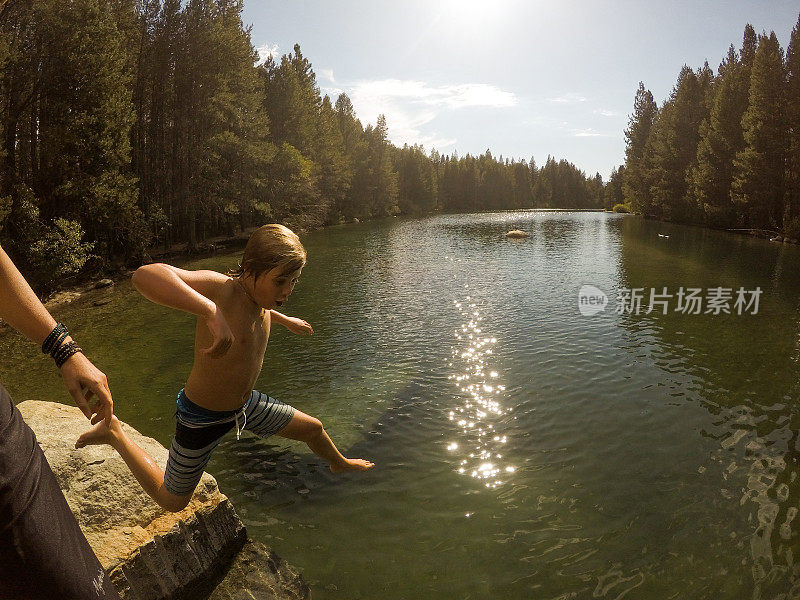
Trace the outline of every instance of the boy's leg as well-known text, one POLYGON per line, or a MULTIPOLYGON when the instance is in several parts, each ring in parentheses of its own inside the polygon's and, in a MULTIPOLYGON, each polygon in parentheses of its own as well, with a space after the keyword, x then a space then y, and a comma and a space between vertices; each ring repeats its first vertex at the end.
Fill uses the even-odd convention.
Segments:
POLYGON ((292 420, 282 429, 275 434, 279 436, 286 438, 305 442, 314 453, 329 462, 332 473, 350 470, 365 470, 374 465, 370 462, 359 459, 352 460, 345 457, 340 453, 330 438, 319 420, 296 409, 292 420))
POLYGON ((173 440, 167 465, 167 477, 153 458, 142 449, 124 432, 118 419, 113 416, 111 428, 107 427, 102 421, 81 436, 76 443, 77 448, 92 444, 109 444, 118 452, 144 490, 165 510, 177 512, 186 507, 208 461, 211 452, 219 442, 219 438, 208 448, 197 450, 188 449, 177 442, 181 432, 176 430, 176 439, 173 440))
POLYGON ((305 442, 314 453, 328 461, 332 472, 339 472, 351 470, 367 470, 375 464, 362 459, 348 459, 340 453, 319 420, 255 390, 246 411, 247 421, 245 428, 262 437, 267 437, 274 434, 286 438, 305 442))

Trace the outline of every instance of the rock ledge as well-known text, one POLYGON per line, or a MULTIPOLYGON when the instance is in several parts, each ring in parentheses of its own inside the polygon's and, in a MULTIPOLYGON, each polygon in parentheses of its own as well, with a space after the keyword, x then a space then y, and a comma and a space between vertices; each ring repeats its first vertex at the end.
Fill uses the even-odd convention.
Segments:
MULTIPOLYGON (((92 547, 123 598, 127 600, 180 600, 258 598, 301 600, 309 599, 309 589, 297 571, 262 545, 247 539, 246 530, 230 501, 219 490, 215 479, 205 472, 190 504, 180 513, 167 513, 147 496, 117 453, 109 446, 92 446, 75 450, 74 441, 90 425, 77 408, 51 402, 27 401, 17 405, 25 420, 34 431, 72 511, 92 547)), ((167 449, 123 423, 126 432, 163 468, 169 455, 167 449)))

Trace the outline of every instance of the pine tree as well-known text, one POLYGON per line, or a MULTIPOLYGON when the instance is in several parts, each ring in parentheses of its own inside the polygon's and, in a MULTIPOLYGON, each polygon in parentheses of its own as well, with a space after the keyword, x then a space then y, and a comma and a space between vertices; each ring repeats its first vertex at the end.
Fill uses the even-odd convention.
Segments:
POLYGON ((782 224, 784 184, 784 170, 786 154, 786 85, 783 52, 773 31, 769 36, 761 36, 753 63, 749 94, 749 103, 742 120, 745 148, 736 154, 733 170, 732 198, 745 225, 755 228, 781 229, 782 224))
POLYGON ((398 193, 398 176, 392 164, 388 139, 388 128, 385 115, 379 115, 374 128, 368 126, 364 133, 368 144, 367 162, 368 168, 367 204, 370 217, 380 217, 394 215, 400 213, 397 205, 398 193))
POLYGON ((670 97, 660 111, 651 131, 652 154, 644 176, 649 182, 653 214, 673 220, 686 221, 697 217, 695 207, 688 196, 687 173, 697 154, 700 124, 706 116, 706 91, 702 86, 702 80, 689 67, 684 66, 679 74, 678 81, 670 97))
POLYGON ((398 207, 402 214, 427 214, 434 210, 437 204, 437 180, 433 161, 427 157, 422 146, 416 145, 412 146, 404 145, 403 149, 398 149, 395 155, 395 166, 398 177, 398 207))
POLYGON ((357 118, 352 103, 347 95, 343 93, 337 98, 334 109, 339 130, 342 139, 345 161, 345 167, 350 174, 350 178, 347 192, 344 197, 338 200, 333 209, 335 221, 350 221, 364 216, 362 199, 365 195, 364 160, 367 149, 367 143, 364 137, 364 131, 360 122, 357 118))
POLYGON ((622 180, 624 177, 625 166, 621 165, 618 170, 616 167, 612 169, 609 180, 604 188, 603 199, 604 208, 611 211, 617 204, 624 204, 624 198, 622 190, 622 180))
POLYGON ((214 51, 219 61, 215 78, 216 87, 207 108, 206 119, 213 128, 202 161, 203 183, 222 226, 230 230, 234 222, 242 229, 249 223, 268 214, 269 210, 263 203, 265 196, 264 173, 276 149, 268 140, 269 123, 261 104, 261 83, 253 66, 257 57, 241 19, 243 0, 217 0, 217 10, 214 21, 214 51))
POLYGON ((744 29, 742 47, 740 53, 740 58, 743 65, 746 69, 752 69, 754 62, 756 53, 759 43, 759 38, 751 24, 748 23, 744 29))
POLYGON ((340 216, 339 208, 343 205, 350 189, 353 172, 352 164, 345 152, 345 145, 342 133, 339 127, 337 111, 332 107, 329 96, 325 96, 321 104, 317 126, 317 130, 315 154, 319 170, 319 186, 326 213, 325 218, 325 223, 334 223, 339 222, 340 216))
POLYGON ((786 57, 787 79, 786 97, 788 134, 788 149, 786 175, 786 207, 784 213, 784 232, 791 238, 800 238, 800 16, 791 35, 786 57))
POLYGON ((513 189, 513 200, 511 204, 511 208, 532 208, 533 203, 532 194, 530 170, 527 162, 521 161, 522 162, 512 163, 511 170, 511 177, 513 189))
POLYGON ((277 141, 288 143, 296 148, 305 156, 313 160, 318 118, 321 101, 313 70, 309 61, 303 56, 299 45, 295 45, 292 53, 283 56, 278 64, 270 57, 264 64, 261 70, 264 82, 265 96, 264 104, 272 124, 272 136, 277 141))
POLYGON ((701 138, 698 148, 696 163, 688 175, 691 192, 702 213, 704 222, 717 227, 733 227, 736 221, 734 205, 731 200, 732 168, 734 156, 745 146, 741 125, 742 116, 747 107, 749 91, 749 69, 744 66, 731 45, 727 56, 720 66, 713 106, 709 117, 701 127, 701 138))
POLYGON ((84 0, 72 3, 62 3, 43 0, 35 4, 28 23, 40 41, 31 55, 22 58, 35 73, 27 82, 25 113, 31 128, 19 129, 17 120, 6 131, 6 142, 25 149, 24 157, 12 150, 7 166, 13 171, 12 179, 33 191, 41 217, 45 222, 62 216, 81 223, 88 236, 97 241, 95 249, 103 258, 141 252, 148 239, 142 215, 138 208, 135 178, 129 173, 130 149, 129 131, 133 120, 128 62, 110 3, 104 0, 84 0))
POLYGON ((628 127, 625 131, 626 146, 625 157, 625 173, 622 184, 625 202, 630 204, 635 211, 647 214, 650 212, 650 194, 645 177, 644 167, 645 153, 651 129, 658 112, 657 106, 650 91, 645 89, 644 84, 640 81, 634 103, 634 109, 629 119, 628 127))
POLYGON ((30 244, 29 232, 36 236, 39 214, 38 199, 31 189, 33 177, 38 177, 40 154, 37 124, 40 107, 41 89, 45 82, 43 64, 52 50, 52 42, 44 33, 45 24, 53 21, 47 17, 55 8, 54 3, 44 1, 37 3, 18 0, 5 3, 0 8, 0 33, 2 41, 3 67, 0 71, 0 101, 2 136, 0 155, 3 167, 0 171, 0 194, 8 203, 3 233, 7 239, 6 248, 15 253, 24 270, 24 251, 30 244), (21 252, 15 252, 17 245, 21 252))
POLYGON ((161 236, 167 246, 171 242, 168 225, 174 207, 171 163, 172 149, 168 142, 171 137, 170 125, 173 121, 169 110, 174 98, 175 68, 175 56, 172 48, 179 33, 178 20, 180 0, 167 0, 162 8, 160 0, 145 0, 140 4, 138 16, 138 41, 131 44, 131 55, 135 60, 136 69, 133 80, 133 104, 136 117, 131 133, 132 147, 132 168, 139 181, 139 204, 148 223, 148 228, 154 237, 161 236))

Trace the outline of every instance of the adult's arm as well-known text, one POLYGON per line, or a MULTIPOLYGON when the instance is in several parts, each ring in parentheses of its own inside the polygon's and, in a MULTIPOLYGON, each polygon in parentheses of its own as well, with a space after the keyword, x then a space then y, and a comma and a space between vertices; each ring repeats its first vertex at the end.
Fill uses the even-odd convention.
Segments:
MULTIPOLYGON (((42 304, 4 250, 0 246, 0 316, 15 329, 40 346, 57 323, 42 304)), ((82 412, 94 423, 104 420, 110 426, 113 409, 113 401, 105 374, 94 366, 82 353, 75 353, 60 368, 67 389, 82 412), (89 401, 92 396, 97 396, 98 403, 90 405, 89 401)), ((65 341, 70 341, 69 336, 65 341)))

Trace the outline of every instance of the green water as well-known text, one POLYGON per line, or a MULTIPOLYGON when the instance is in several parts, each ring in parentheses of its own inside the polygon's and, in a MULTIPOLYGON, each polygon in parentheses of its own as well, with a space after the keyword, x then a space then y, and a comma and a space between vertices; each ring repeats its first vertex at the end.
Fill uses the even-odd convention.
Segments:
MULTIPOLYGON (((393 220, 325 229, 303 237, 310 260, 285 312, 307 319, 317 332, 308 339, 274 327, 258 388, 320 418, 345 453, 377 462, 372 473, 334 477, 304 446, 278 439, 225 438, 207 467, 234 502, 252 537, 266 543, 303 572, 316 599, 541 598, 800 598, 798 555, 798 361, 800 357, 800 248, 711 231, 601 213, 510 212, 393 220), (617 293, 624 288, 709 288, 762 289, 758 314, 616 314, 617 293), (610 297, 606 311, 589 317, 579 314, 577 294, 583 284, 595 285, 610 297), (503 232, 518 227, 532 233, 527 240, 506 240, 503 232)), ((107 305, 74 304, 55 312, 109 377, 119 417, 168 446, 173 428, 174 397, 191 367, 192 318, 151 304, 122 282, 107 305)), ((0 337, 0 377, 17 401, 46 398, 70 402, 50 364, 15 335, 0 337)), ((234 254, 201 261, 191 266, 225 270, 239 258, 234 254)))

